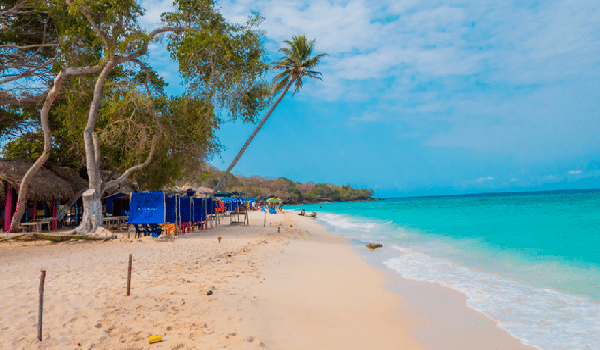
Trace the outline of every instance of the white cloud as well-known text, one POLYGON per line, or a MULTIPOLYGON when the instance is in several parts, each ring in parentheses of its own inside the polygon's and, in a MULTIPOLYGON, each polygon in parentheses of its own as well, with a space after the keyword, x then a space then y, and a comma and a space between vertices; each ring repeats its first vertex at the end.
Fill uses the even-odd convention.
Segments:
POLYGON ((573 175, 580 174, 583 172, 580 170, 571 170, 567 173, 570 175, 573 175))

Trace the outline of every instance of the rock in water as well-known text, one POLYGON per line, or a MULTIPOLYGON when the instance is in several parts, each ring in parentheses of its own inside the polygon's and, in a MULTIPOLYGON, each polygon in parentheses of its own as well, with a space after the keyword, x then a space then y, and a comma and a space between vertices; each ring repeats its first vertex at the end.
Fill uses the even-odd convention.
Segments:
POLYGON ((382 248, 382 246, 383 245, 379 244, 370 243, 365 246, 372 251, 373 251, 378 248, 382 248))

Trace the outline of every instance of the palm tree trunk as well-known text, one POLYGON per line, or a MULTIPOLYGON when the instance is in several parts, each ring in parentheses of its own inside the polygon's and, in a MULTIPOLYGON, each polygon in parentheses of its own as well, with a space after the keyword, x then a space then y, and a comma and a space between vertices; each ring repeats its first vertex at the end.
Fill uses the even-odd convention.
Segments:
POLYGON ((224 174, 222 178, 213 191, 217 192, 223 184, 225 180, 233 168, 237 163, 251 142, 262 127, 270 116, 273 111, 283 98, 293 83, 297 79, 291 79, 284 90, 275 102, 268 111, 256 128, 227 169, 224 174))

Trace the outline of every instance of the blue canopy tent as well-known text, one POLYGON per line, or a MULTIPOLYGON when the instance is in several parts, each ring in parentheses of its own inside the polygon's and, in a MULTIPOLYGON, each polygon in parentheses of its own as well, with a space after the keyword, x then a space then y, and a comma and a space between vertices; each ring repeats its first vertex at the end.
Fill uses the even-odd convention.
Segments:
POLYGON ((127 223, 134 225, 136 229, 136 235, 145 235, 152 234, 153 237, 158 237, 162 230, 159 224, 166 222, 166 216, 167 212, 165 202, 165 194, 162 192, 152 192, 138 193, 134 192, 131 196, 129 219, 127 223))
POLYGON ((178 208, 180 217, 179 218, 180 221, 179 224, 182 232, 190 232, 192 229, 192 204, 193 202, 190 197, 178 197, 179 203, 178 208))
POLYGON ((213 215, 215 214, 215 210, 216 208, 215 204, 218 203, 210 197, 208 197, 207 200, 207 209, 208 209, 207 213, 213 215))
POLYGON ((164 224, 165 223, 178 223, 177 197, 176 195, 165 195, 165 201, 166 215, 164 224))
POLYGON ((129 223, 135 225, 136 230, 136 234, 142 234, 146 235, 152 233, 152 237, 157 237, 162 233, 163 225, 167 233, 173 232, 173 234, 184 231, 191 231, 193 227, 194 201, 191 197, 175 195, 167 195, 162 192, 134 192, 131 197, 130 214, 129 223))
POLYGON ((193 198, 193 222, 198 225, 201 229, 206 229, 207 207, 207 198, 193 198))
POLYGON ((131 200, 130 207, 129 224, 153 224, 164 223, 166 220, 165 196, 163 192, 145 192, 141 193, 133 192, 131 200))

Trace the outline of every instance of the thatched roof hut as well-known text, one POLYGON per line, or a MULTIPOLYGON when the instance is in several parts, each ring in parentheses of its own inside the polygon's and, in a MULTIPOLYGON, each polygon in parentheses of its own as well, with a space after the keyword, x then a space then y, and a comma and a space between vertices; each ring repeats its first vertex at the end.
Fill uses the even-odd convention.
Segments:
POLYGON ((89 186, 89 182, 83 179, 80 175, 78 171, 70 168, 62 167, 53 167, 49 169, 64 180, 68 182, 74 191, 74 192, 78 192, 78 191, 87 189, 89 186))
MULTIPOLYGON (((73 197, 75 192, 72 185, 68 182, 60 177, 55 173, 42 166, 37 172, 30 183, 27 196, 30 201, 51 201, 58 200, 63 201, 68 200, 73 197)), ((2 201, 6 195, 5 182, 18 190, 22 179, 33 163, 31 161, 22 159, 0 159, 0 186, 1 188, 0 197, 2 201)))

